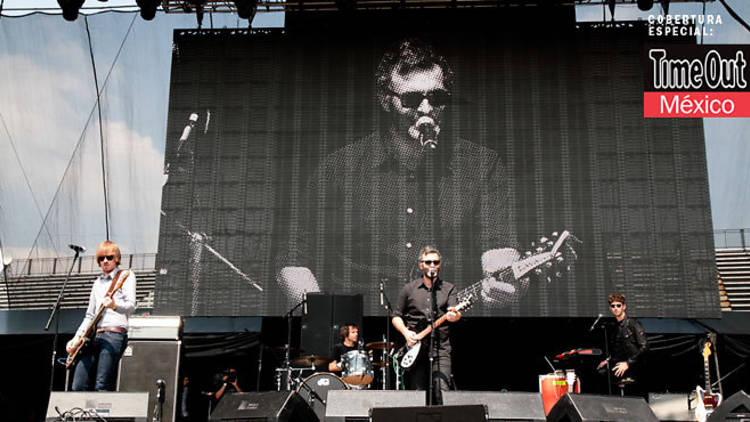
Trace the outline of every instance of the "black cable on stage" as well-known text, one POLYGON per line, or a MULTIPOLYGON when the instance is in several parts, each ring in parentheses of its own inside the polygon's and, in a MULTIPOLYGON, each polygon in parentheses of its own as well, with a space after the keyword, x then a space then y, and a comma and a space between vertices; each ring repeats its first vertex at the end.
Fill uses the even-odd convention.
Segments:
POLYGON ((749 25, 727 4, 725 0, 719 0, 721 4, 725 7, 730 15, 739 23, 749 31, 750 31, 750 25, 749 25))
POLYGON ((110 210, 108 198, 106 163, 105 150, 102 121, 101 106, 101 97, 98 83, 98 79, 92 45, 91 36, 89 28, 87 16, 84 15, 84 20, 88 43, 96 94, 96 103, 98 114, 99 131, 100 141, 100 148, 103 194, 104 199, 105 225, 106 240, 110 240, 109 222, 110 216, 110 210))

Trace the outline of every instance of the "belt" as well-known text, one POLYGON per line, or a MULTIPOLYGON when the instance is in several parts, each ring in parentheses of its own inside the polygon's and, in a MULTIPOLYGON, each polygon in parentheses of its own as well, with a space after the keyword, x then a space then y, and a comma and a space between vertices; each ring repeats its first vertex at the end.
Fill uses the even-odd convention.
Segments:
POLYGON ((107 332, 120 333, 124 334, 127 333, 127 329, 123 327, 101 327, 103 328, 98 328, 96 332, 99 333, 107 332))

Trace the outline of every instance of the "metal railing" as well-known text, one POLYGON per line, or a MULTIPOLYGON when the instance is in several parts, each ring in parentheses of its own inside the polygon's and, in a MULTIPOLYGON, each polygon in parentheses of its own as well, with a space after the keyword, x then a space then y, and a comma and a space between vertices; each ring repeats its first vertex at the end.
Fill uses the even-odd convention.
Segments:
MULTIPOLYGON (((9 279, 31 276, 42 276, 65 275, 69 269, 74 257, 55 257, 53 258, 36 258, 15 260, 8 266, 8 275, 9 279)), ((156 254, 154 253, 142 253, 138 254, 123 254, 121 262, 124 267, 129 268, 137 272, 148 271, 154 271, 156 254)), ((96 274, 100 272, 95 256, 82 256, 80 260, 75 265, 72 272, 73 275, 96 274)))
POLYGON ((723 249, 736 248, 746 250, 750 244, 750 229, 746 228, 741 228, 737 229, 730 229, 714 230, 714 241, 716 249, 723 249))

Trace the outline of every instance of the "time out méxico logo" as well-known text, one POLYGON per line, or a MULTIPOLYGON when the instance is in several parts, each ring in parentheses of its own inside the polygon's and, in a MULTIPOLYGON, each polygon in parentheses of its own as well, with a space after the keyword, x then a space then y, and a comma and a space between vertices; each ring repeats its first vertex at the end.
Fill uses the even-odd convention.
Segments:
POLYGON ((649 46, 645 49, 644 72, 645 81, 644 98, 644 117, 651 118, 698 117, 750 117, 750 71, 747 66, 750 55, 750 45, 697 45, 675 44, 673 45, 649 46))

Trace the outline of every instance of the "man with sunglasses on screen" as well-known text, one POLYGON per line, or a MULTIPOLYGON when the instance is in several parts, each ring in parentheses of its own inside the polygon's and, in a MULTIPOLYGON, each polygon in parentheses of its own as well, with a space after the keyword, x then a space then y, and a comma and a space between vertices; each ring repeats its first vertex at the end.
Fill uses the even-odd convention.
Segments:
POLYGON ((85 316, 74 337, 68 342, 66 349, 69 354, 74 353, 83 340, 85 334, 100 310, 102 310, 101 318, 91 331, 94 338, 79 351, 72 386, 73 391, 84 391, 91 390, 93 380, 94 391, 114 391, 118 364, 127 344, 127 331, 129 324, 129 316, 135 311, 136 301, 136 276, 132 271, 120 269, 121 253, 118 245, 110 241, 104 241, 98 247, 96 253, 97 262, 103 273, 94 280, 85 316))
POLYGON ((633 383, 635 379, 634 373, 648 348, 647 340, 644 329, 638 321, 627 316, 625 298, 624 294, 610 294, 608 298, 610 310, 616 320, 616 330, 615 335, 611 337, 610 356, 599 364, 597 369, 601 371, 609 368, 614 374, 616 378, 616 383, 620 384, 623 380, 627 380, 624 384, 633 383))
POLYGON ((517 301, 526 293, 528 281, 498 280, 491 275, 518 259, 511 201, 502 163, 496 151, 459 137, 455 129, 460 119, 446 119, 446 111, 454 102, 454 73, 447 61, 429 44, 417 39, 405 39, 384 54, 375 73, 378 129, 370 134, 337 150, 325 158, 311 179, 305 204, 308 208, 298 236, 279 258, 277 279, 283 292, 292 300, 300 300, 303 293, 324 290, 331 292, 362 291, 362 286, 375 286, 388 281, 386 289, 403 285, 422 275, 417 263, 419 247, 429 244, 442 249, 451 260, 446 268, 448 278, 462 277, 465 281, 483 280, 482 297, 486 305, 498 308, 517 301))
POLYGON ((453 285, 439 277, 441 266, 441 253, 433 246, 425 246, 420 252, 419 267, 422 272, 422 276, 405 285, 401 290, 394 311, 392 324, 403 336, 408 346, 412 346, 419 342, 418 333, 428 327, 432 318, 436 320, 445 315, 448 322, 437 327, 435 335, 429 335, 422 339, 417 359, 405 373, 405 385, 408 390, 428 390, 430 365, 430 342, 432 342, 433 404, 442 404, 441 392, 448 390, 451 379, 451 362, 450 325, 461 318, 461 314, 454 309, 457 304, 457 290, 453 285))

